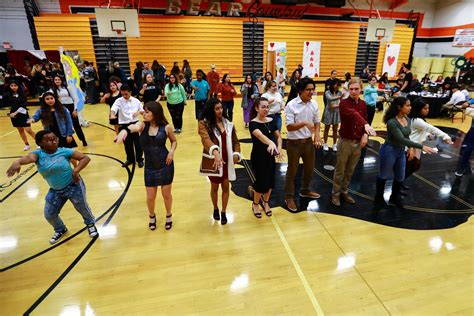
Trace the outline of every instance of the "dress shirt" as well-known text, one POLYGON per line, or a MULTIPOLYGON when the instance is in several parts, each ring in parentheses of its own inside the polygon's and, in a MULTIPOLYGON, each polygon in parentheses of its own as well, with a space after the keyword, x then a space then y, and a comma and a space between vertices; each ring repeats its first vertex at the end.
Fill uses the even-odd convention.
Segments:
POLYGON ((137 121, 139 119, 133 116, 137 112, 143 112, 143 107, 140 101, 136 98, 131 96, 128 100, 122 97, 118 98, 111 107, 111 111, 117 114, 118 111, 118 118, 119 124, 129 124, 137 121))
MULTIPOLYGON (((316 101, 312 99, 305 103, 301 100, 300 95, 287 104, 285 108, 286 122, 286 126, 304 121, 309 121, 315 123, 315 124, 320 122, 320 118, 318 106, 316 101)), ((312 137, 312 133, 310 129, 306 126, 294 131, 288 131, 287 138, 295 140, 300 139, 304 139, 312 137)))

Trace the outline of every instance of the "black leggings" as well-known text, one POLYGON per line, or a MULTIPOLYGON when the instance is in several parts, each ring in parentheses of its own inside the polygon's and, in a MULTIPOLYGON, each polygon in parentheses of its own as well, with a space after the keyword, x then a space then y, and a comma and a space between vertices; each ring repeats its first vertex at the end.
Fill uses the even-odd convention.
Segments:
POLYGON ((183 123, 183 122, 184 102, 182 102, 178 104, 171 104, 167 103, 167 106, 169 110, 173 123, 174 128, 177 129, 182 129, 183 123))
POLYGON ((81 125, 80 125, 78 117, 74 117, 73 115, 74 109, 74 104, 63 104, 68 110, 70 112, 73 124, 74 130, 78 137, 82 142, 85 142, 86 141, 85 136, 82 129, 81 125))

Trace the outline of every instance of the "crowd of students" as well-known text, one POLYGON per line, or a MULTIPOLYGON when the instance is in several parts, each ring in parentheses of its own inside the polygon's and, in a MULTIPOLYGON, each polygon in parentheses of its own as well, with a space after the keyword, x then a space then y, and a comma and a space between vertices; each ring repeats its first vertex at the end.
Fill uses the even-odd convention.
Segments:
MULTIPOLYGON (((285 93, 280 89, 281 77, 275 81, 272 73, 266 73, 264 79, 246 75, 240 89, 245 127, 249 129, 253 145, 251 156, 253 182, 249 188, 252 198, 251 209, 255 217, 262 218, 262 210, 268 217, 273 214, 268 202, 275 184, 276 159, 283 160, 281 129, 284 114, 287 133, 286 151, 288 159, 284 200, 288 209, 294 212, 299 210, 294 195, 317 200, 321 195, 311 187, 316 148, 329 149, 327 142, 329 130, 333 127, 333 151, 337 153, 331 200, 336 207, 342 202, 353 204, 357 202, 349 195, 349 184, 362 152, 370 137, 376 135, 372 122, 375 111, 374 94, 389 92, 388 87, 378 88, 374 77, 370 77, 368 86, 364 89, 362 81, 347 74, 343 86, 334 70, 326 82, 324 95, 325 107, 321 118, 317 102, 313 98, 317 86, 311 78, 303 77, 299 67, 293 73, 290 79, 291 90, 285 105, 285 93), (303 164, 303 177, 299 192, 295 192, 295 178, 301 157, 303 164), (326 124, 322 140, 320 134, 320 122, 326 124)), ((101 100, 110 106, 110 121, 117 133, 115 142, 125 144, 126 159, 123 168, 136 163, 145 170, 145 184, 150 230, 156 230, 155 199, 160 186, 166 212, 165 229, 172 229, 172 184, 174 177, 174 154, 177 148, 176 133, 181 133, 183 108, 190 96, 188 91, 193 91, 195 100, 195 117, 198 122, 198 131, 203 147, 199 174, 209 177, 211 188, 210 193, 213 209, 213 217, 223 225, 227 223, 226 211, 230 193, 230 182, 236 179, 235 165, 242 160, 237 129, 233 122, 234 97, 238 94, 228 73, 221 77, 213 64, 207 76, 202 69, 196 70, 196 79, 189 82, 180 79, 180 74, 191 70, 188 62, 182 70, 176 65, 164 83, 157 81, 154 70, 144 66, 139 74, 142 81, 135 87, 138 98, 132 96, 134 88, 117 76, 110 76, 106 91, 101 100), (165 96, 173 125, 167 121, 160 100, 165 96), (218 204, 219 188, 221 192, 221 208, 218 204)), ((67 230, 58 214, 67 199, 71 200, 88 226, 91 237, 97 236, 93 218, 85 198, 85 186, 78 174, 88 163, 87 157, 71 149, 77 145, 72 135, 78 124, 73 118, 76 111, 60 76, 54 76, 52 88, 42 94, 40 108, 31 118, 22 103, 25 98, 13 80, 8 87, 8 95, 12 108, 12 122, 28 124, 41 120, 45 130, 35 134, 25 126, 23 131, 34 137, 39 149, 14 162, 7 172, 10 177, 20 170, 21 165, 34 162, 51 187, 45 209, 45 216, 56 231, 49 242, 56 243, 67 230)), ((374 211, 387 207, 383 195, 386 181, 393 178, 392 193, 388 201, 403 209, 403 181, 420 167, 421 152, 436 153, 437 149, 422 144, 430 133, 439 136, 448 144, 453 144, 449 136, 425 122, 430 107, 421 97, 412 103, 403 95, 408 85, 402 82, 399 95, 394 95, 382 118, 387 127, 387 138, 380 150, 380 166, 375 190, 374 211)), ((464 140, 461 157, 456 175, 469 173, 469 158, 473 148, 473 127, 464 140)), ((407 64, 405 78, 409 77, 410 68, 407 64)))

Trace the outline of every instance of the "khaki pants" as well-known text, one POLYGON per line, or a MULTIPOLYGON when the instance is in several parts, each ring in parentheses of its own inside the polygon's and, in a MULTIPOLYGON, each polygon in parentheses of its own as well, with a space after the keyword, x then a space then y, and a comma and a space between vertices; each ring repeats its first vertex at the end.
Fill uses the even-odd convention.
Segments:
POLYGON ((358 162, 361 155, 361 150, 359 142, 355 142, 350 140, 339 138, 337 145, 337 160, 333 178, 333 188, 332 193, 338 195, 342 192, 347 194, 349 184, 355 168, 358 162))
POLYGON ((301 189, 302 192, 310 192, 310 183, 315 163, 315 151, 312 139, 308 137, 307 139, 293 140, 288 139, 287 142, 288 167, 286 176, 285 193, 287 198, 292 198, 294 195, 295 188, 294 184, 300 158, 303 158, 303 179, 301 189))

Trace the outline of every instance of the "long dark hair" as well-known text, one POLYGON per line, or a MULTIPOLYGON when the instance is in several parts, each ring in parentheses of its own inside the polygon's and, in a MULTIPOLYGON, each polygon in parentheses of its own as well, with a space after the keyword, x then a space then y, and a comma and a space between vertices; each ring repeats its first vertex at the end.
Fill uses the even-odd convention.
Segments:
POLYGON ((59 75, 55 75, 53 78, 52 90, 57 98, 58 98, 58 91, 59 89, 54 82, 55 77, 56 78, 59 78, 61 81, 61 87, 67 90, 68 91, 68 94, 70 94, 68 89, 67 88, 67 86, 64 81, 59 75))
MULTIPOLYGON (((217 122, 214 109, 216 105, 220 104, 222 105, 221 101, 216 98, 212 98, 207 101, 203 111, 201 115, 200 120, 204 120, 205 123, 207 127, 208 131, 208 132, 211 136, 213 133, 214 127, 215 129, 216 127, 220 134, 220 131, 217 127, 217 122)), ((223 118, 228 119, 228 117, 225 111, 223 111, 223 118)))
POLYGON ((244 83, 245 84, 247 84, 247 78, 250 77, 251 79, 251 87, 247 89, 247 98, 250 98, 251 94, 252 96, 254 92, 254 84, 255 86, 254 80, 252 76, 253 75, 248 74, 245 76, 244 83))
POLYGON ((420 97, 414 100, 411 105, 413 107, 412 108, 408 116, 413 119, 418 118, 425 120, 425 118, 421 113, 422 109, 428 104, 424 98, 420 97))
POLYGON ((397 116, 400 110, 408 100, 407 98, 403 97, 396 97, 391 103, 389 107, 384 114, 383 118, 383 122, 386 124, 391 119, 397 116))
MULTIPOLYGON (((229 75, 227 72, 226 75, 225 73, 222 79, 222 83, 225 84, 226 84, 226 80, 229 75)), ((230 86, 232 83, 233 82, 229 82, 230 86)))
POLYGON ((145 109, 149 111, 153 114, 153 118, 154 122, 156 125, 161 127, 165 126, 169 124, 164 114, 163 108, 162 105, 158 102, 154 101, 150 101, 146 103, 145 102, 144 109, 145 109))
POLYGON ((257 110, 255 109, 259 107, 261 102, 263 101, 267 101, 268 103, 268 99, 264 97, 259 97, 254 100, 251 110, 250 108, 249 119, 251 120, 255 118, 258 114, 257 110))
POLYGON ((155 60, 157 59, 153 60, 152 64, 151 69, 155 72, 158 70, 160 65, 159 64, 157 60, 155 60))
POLYGON ((18 95, 18 101, 21 103, 26 103, 27 99, 27 98, 22 85, 16 80, 10 80, 6 86, 6 90, 5 94, 4 94, 6 98, 10 98, 13 97, 13 93, 14 94, 10 87, 11 84, 16 84, 18 87, 17 93, 18 95))
POLYGON ((176 88, 180 87, 178 86, 179 84, 179 79, 176 74, 172 73, 169 76, 169 78, 173 77, 175 78, 175 82, 174 84, 171 83, 171 79, 168 84, 169 84, 170 90, 173 88, 173 84, 176 88))
POLYGON ((190 68, 190 65, 188 60, 186 59, 184 59, 183 62, 182 72, 185 72, 186 68, 190 68))
POLYGON ((63 106, 60 102, 57 97, 53 92, 47 91, 42 95, 40 109, 41 107, 41 118, 40 116, 42 123, 46 126, 50 126, 53 120, 53 114, 49 105, 45 103, 45 98, 48 96, 52 96, 55 100, 54 108, 55 108, 56 113, 58 113, 59 117, 65 121, 66 121, 66 113, 63 106))
POLYGON ((341 83, 339 79, 336 79, 332 84, 330 87, 329 91, 333 94, 336 93, 341 85, 341 83), (337 85, 337 89, 335 88, 337 85))
POLYGON ((300 80, 302 76, 302 74, 300 70, 299 69, 295 69, 292 74, 290 78, 291 81, 294 82, 295 82, 296 78, 296 73, 299 73, 300 75, 299 79, 297 80, 300 80))

